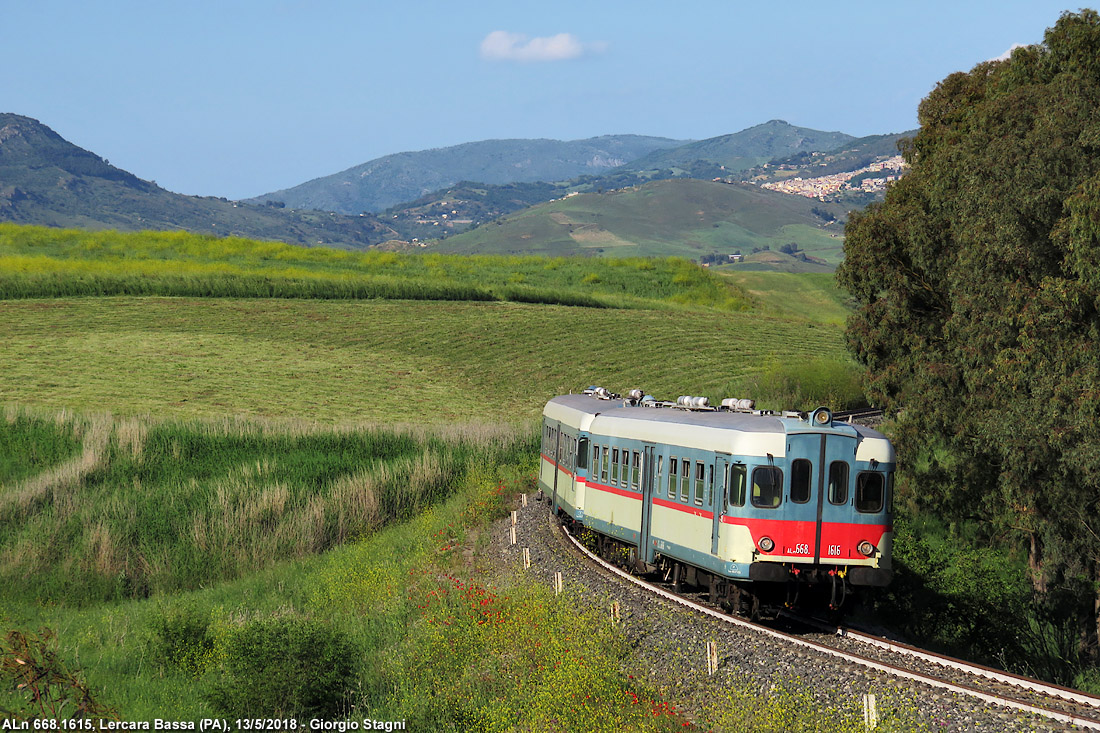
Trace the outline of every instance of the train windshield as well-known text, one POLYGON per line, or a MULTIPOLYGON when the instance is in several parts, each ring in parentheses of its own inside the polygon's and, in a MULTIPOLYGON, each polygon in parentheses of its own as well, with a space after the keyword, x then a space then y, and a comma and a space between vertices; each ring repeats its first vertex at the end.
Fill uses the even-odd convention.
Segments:
POLYGON ((862 472, 857 476, 855 501, 857 511, 867 513, 876 513, 882 510, 884 501, 885 483, 883 474, 875 472, 862 472))
POLYGON ((782 494, 782 473, 779 468, 772 466, 762 466, 754 469, 752 479, 752 504, 757 507, 764 508, 775 508, 780 505, 782 494))

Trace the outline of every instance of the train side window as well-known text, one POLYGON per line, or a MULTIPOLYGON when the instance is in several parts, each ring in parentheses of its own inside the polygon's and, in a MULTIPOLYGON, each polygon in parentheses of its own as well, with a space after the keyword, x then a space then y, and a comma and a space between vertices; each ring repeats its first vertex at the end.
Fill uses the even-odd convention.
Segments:
POLYGON ((855 500, 857 511, 867 513, 876 513, 882 511, 885 487, 884 475, 876 472, 861 472, 857 477, 856 485, 855 500))
POLYGON ((773 466, 759 466, 754 469, 752 477, 752 505, 760 508, 776 508, 781 504, 783 482, 781 469, 773 466))
POLYGON ((663 455, 657 455, 657 463, 655 483, 656 491, 659 492, 663 479, 664 462, 663 455))
POLYGON ((612 451, 611 470, 611 479, 610 483, 613 485, 617 485, 618 481, 619 467, 619 449, 613 447, 612 451))
POLYGON ((601 480, 604 484, 608 483, 609 459, 609 448, 606 446, 601 446, 602 455, 600 476, 601 480))
POLYGON ((630 463, 630 453, 625 448, 621 452, 621 457, 619 481, 619 485, 625 488, 628 486, 630 463))
POLYGON ((681 460, 680 490, 679 498, 681 502, 688 502, 689 498, 691 471, 691 461, 687 460, 681 460))
POLYGON ((706 468, 706 485, 707 491, 706 504, 709 506, 713 506, 714 500, 714 466, 708 464, 706 468))
POLYGON ((631 488, 638 490, 640 481, 641 456, 638 451, 633 451, 630 481, 631 488))
POLYGON ((694 496, 694 503, 697 505, 702 505, 704 493, 704 482, 705 468, 703 462, 695 462, 695 469, 694 496))
POLYGON ((730 466, 730 484, 728 498, 728 503, 730 507, 741 507, 745 505, 746 483, 747 474, 745 465, 738 464, 730 466))
MULTIPOLYGON (((581 438, 579 443, 580 445, 578 452, 578 466, 581 468, 588 468, 588 453, 589 439, 585 438, 581 438)), ((594 468, 597 455, 596 448, 593 448, 592 455, 592 465, 594 468)))
POLYGON ((812 463, 806 459, 797 459, 793 461, 791 468, 791 501, 798 503, 805 503, 809 501, 811 493, 811 485, 812 463))
POLYGON ((849 468, 847 463, 843 461, 835 461, 830 464, 828 495, 830 503, 837 505, 846 504, 848 499, 849 473, 849 468))
POLYGON ((669 499, 674 499, 676 495, 676 489, 678 478, 678 459, 670 456, 668 480, 668 487, 667 491, 669 499))

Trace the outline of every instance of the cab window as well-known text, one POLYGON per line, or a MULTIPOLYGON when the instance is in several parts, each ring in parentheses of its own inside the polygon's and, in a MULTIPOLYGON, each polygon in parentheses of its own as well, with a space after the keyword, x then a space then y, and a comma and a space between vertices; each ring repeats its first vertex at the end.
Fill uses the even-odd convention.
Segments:
POLYGON ((763 508, 775 508, 780 505, 782 496, 782 473, 779 468, 772 466, 762 466, 754 468, 752 476, 752 506, 763 508))
POLYGON ((857 476, 855 500, 857 511, 865 513, 876 513, 882 510, 884 501, 885 481, 883 474, 875 472, 862 472, 857 476))

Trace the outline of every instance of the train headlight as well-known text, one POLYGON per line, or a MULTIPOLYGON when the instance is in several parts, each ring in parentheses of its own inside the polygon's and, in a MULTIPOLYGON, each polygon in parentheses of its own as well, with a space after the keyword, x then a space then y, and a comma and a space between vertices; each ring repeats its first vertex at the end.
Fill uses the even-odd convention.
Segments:
POLYGON ((758 545, 761 550, 765 552, 770 552, 774 549, 775 545, 774 541, 768 537, 764 537, 759 540, 758 545))
POLYGON ((825 408, 819 408, 814 415, 815 422, 820 425, 829 425, 832 420, 832 412, 825 408))
POLYGON ((858 543, 857 549, 859 553, 866 557, 871 557, 874 553, 876 548, 873 544, 865 540, 858 543))

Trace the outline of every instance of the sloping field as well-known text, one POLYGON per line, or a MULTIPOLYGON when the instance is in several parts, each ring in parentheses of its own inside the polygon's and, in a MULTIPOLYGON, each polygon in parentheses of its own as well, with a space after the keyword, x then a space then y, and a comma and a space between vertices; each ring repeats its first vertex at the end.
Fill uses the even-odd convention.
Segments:
POLYGON ((774 315, 808 319, 815 322, 843 327, 850 312, 847 292, 838 288, 832 274, 749 271, 737 266, 729 266, 712 270, 733 281, 753 298, 759 307, 774 315))
POLYGON ((775 250, 789 243, 834 265, 841 259, 842 239, 830 235, 840 232, 840 224, 825 225, 812 209, 833 211, 834 216, 843 217, 845 210, 819 201, 772 192, 747 184, 728 184, 688 179, 660 181, 607 193, 577 195, 525 209, 501 220, 449 238, 433 245, 433 251, 463 253, 533 253, 556 256, 580 254, 614 257, 678 255, 695 259, 704 254, 769 247, 775 250))
POLYGON ((665 398, 688 393, 723 398, 730 383, 781 359, 800 361, 812 355, 844 359, 840 327, 740 313, 600 309, 506 303, 158 298, 119 297, 0 301, 0 402, 79 410, 180 417, 246 415, 338 423, 368 421, 432 422, 528 420, 538 415, 547 397, 597 383, 618 391, 638 387, 665 398))

